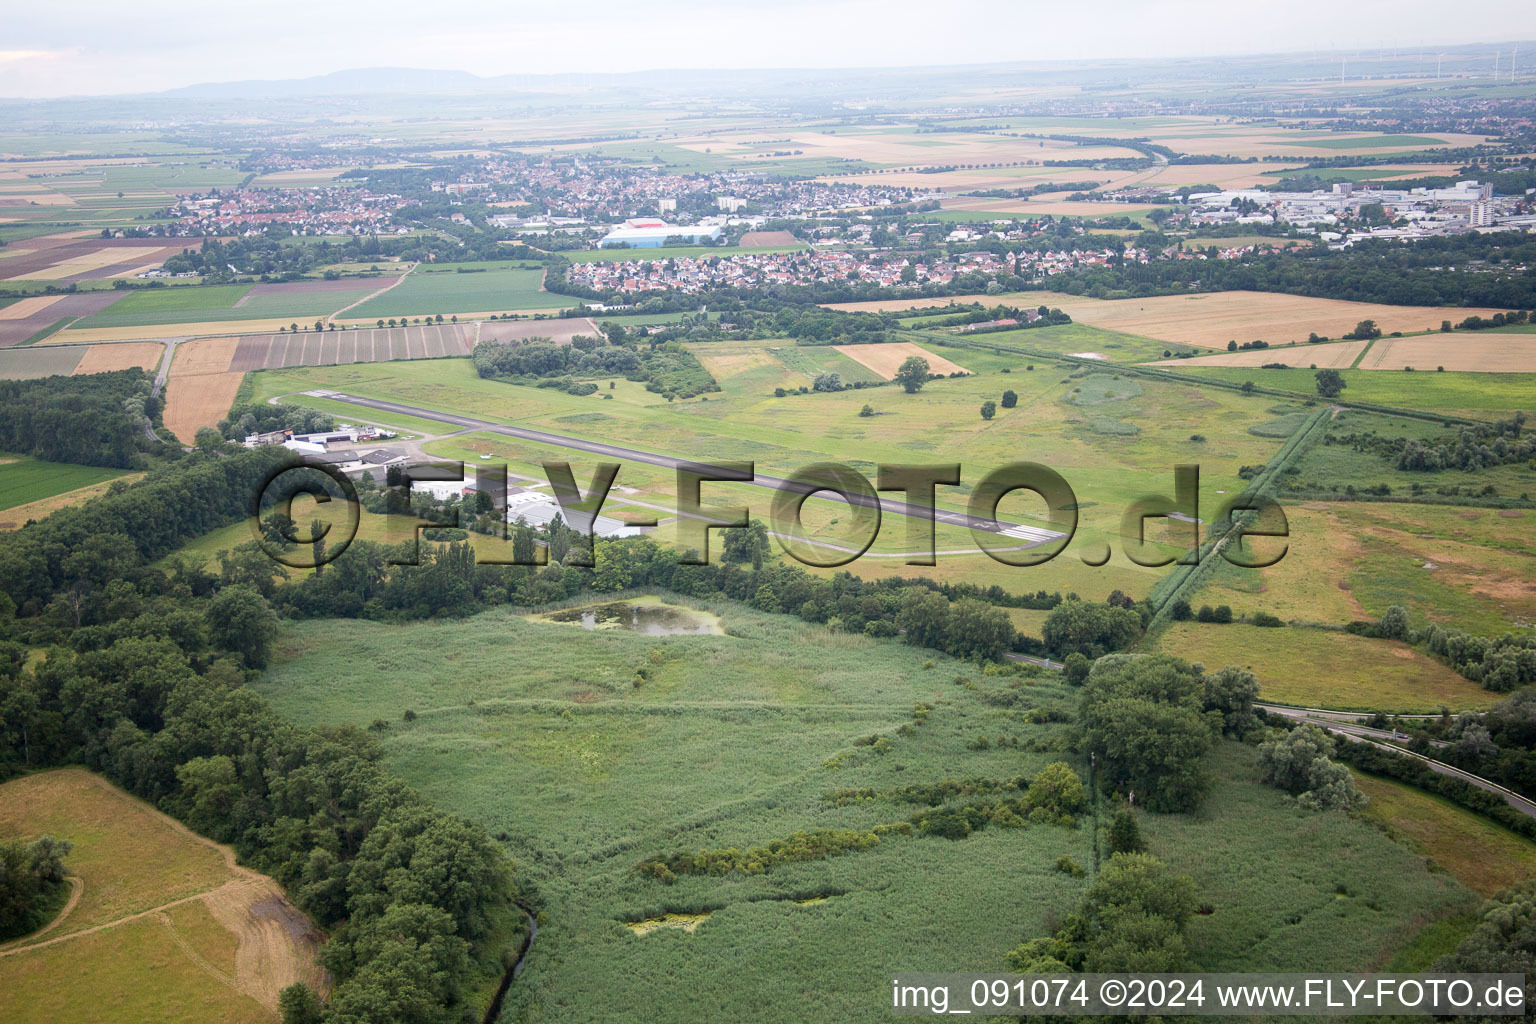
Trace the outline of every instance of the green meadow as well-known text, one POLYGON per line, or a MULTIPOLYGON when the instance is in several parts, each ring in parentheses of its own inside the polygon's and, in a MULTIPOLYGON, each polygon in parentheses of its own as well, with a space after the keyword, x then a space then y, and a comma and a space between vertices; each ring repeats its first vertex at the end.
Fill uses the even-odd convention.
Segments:
POLYGON ((391 318, 404 315, 417 316, 526 309, 563 308, 577 305, 574 299, 542 291, 542 270, 508 268, 461 273, 456 271, 417 268, 395 287, 347 313, 349 319, 391 318))
POLYGON ((50 462, 29 457, 0 454, 0 510, 8 509, 123 476, 123 470, 109 468, 50 462))
MULTIPOLYGON (((538 894, 541 930, 501 1020, 608 1021, 644 1005, 649 1021, 805 1020, 804 998, 816 998, 818 1019, 885 1020, 885 975, 893 969, 1002 970, 1004 954, 1072 909, 1089 880, 1055 870, 1063 855, 1093 871, 1092 811, 1077 826, 989 827, 960 840, 890 832, 870 849, 830 859, 772 865, 763 874, 684 875, 669 885, 635 872, 638 861, 682 850, 754 846, 817 828, 864 830, 905 821, 923 808, 883 797, 840 805, 827 797, 833 790, 867 788, 880 792, 942 780, 1029 776, 1058 759, 1087 771, 1070 747, 1069 726, 1027 724, 1020 713, 1035 706, 1071 714, 1075 695, 1056 680, 986 676, 971 666, 892 642, 849 636, 727 603, 701 603, 724 622, 725 635, 660 637, 534 621, 501 609, 461 621, 394 625, 316 621, 285 626, 275 663, 257 686, 288 717, 306 723, 371 727, 390 767, 434 802, 480 822, 502 843, 538 894)), ((1254 750, 1223 742, 1212 765, 1216 786, 1196 814, 1142 819, 1153 852, 1195 879, 1209 911, 1190 927, 1196 960, 1212 969, 1366 969, 1430 920, 1475 902, 1471 893, 1369 823, 1338 814, 1306 814, 1281 792, 1258 784, 1254 750)))

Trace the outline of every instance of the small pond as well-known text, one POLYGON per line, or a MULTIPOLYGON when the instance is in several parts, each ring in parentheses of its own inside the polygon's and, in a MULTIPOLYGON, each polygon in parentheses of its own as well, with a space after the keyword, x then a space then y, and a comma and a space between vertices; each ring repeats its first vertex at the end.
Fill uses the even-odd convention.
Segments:
POLYGON ((533 621, 573 624, 589 630, 606 629, 621 629, 650 636, 685 635, 716 635, 724 633, 719 616, 683 606, 666 603, 657 598, 648 597, 572 608, 533 616, 533 621))

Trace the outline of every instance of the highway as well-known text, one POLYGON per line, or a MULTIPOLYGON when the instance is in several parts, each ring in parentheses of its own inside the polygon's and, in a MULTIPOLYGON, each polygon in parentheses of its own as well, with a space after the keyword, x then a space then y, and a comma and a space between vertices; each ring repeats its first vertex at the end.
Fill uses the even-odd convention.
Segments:
MULTIPOLYGON (((328 390, 318 389, 302 392, 308 396, 343 402, 378 411, 450 424, 458 427, 499 434, 604 456, 672 469, 684 469, 709 477, 719 473, 719 466, 598 441, 572 437, 529 428, 496 423, 458 414, 328 390)), ((877 503, 882 513, 922 519, 996 534, 1021 541, 1014 549, 1034 548, 1063 539, 1065 534, 1027 525, 987 519, 949 510, 930 508, 893 498, 851 494, 846 499, 853 505, 872 509, 877 503)), ((832 492, 819 492, 812 486, 758 473, 750 483, 761 487, 803 494, 820 493, 832 500, 841 500, 832 492)))

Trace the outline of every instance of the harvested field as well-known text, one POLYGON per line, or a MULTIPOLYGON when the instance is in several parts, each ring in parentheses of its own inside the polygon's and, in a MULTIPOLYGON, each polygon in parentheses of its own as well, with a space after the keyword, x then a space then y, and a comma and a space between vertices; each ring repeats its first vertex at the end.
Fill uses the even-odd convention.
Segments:
POLYGON ((1369 343, 1364 340, 1339 343, 1274 347, 1265 349, 1228 352, 1185 359, 1158 360, 1144 365, 1177 367, 1185 366, 1261 367, 1266 364, 1282 362, 1292 367, 1308 368, 1314 364, 1319 368, 1345 369, 1353 365, 1354 361, 1369 343))
POLYGON ((0 263, 0 274, 7 280, 41 280, 67 283, 108 278, 158 264, 170 256, 181 252, 186 246, 145 245, 142 241, 92 238, 67 240, 45 247, 27 245, 26 250, 0 263), (113 244, 132 241, 138 244, 113 244))
POLYGON ((1352 330, 1359 321, 1371 318, 1383 332, 1436 330, 1444 319, 1460 320, 1469 315, 1492 316, 1497 310, 1454 309, 1396 306, 1258 292, 1233 291, 1216 293, 1108 301, 1039 292, 1038 301, 1061 308, 1079 322, 1162 340, 1223 349, 1231 339, 1241 343, 1261 338, 1272 345, 1306 341, 1310 333, 1337 338, 1352 330))
POLYGON ((600 334, 596 323, 591 318, 573 318, 568 317, 543 320, 499 321, 485 321, 479 323, 478 341, 498 341, 521 340, 533 337, 547 337, 558 344, 569 344, 570 340, 577 335, 596 336, 600 334))
POLYGON ((239 341, 233 339, 224 339, 206 338, 189 342, 178 347, 170 372, 171 377, 221 373, 230 370, 230 362, 239 341))
POLYGON ((1059 307, 1080 323, 1163 341, 1223 350, 1229 341, 1265 340, 1273 346, 1306 341, 1311 332, 1336 339, 1352 330, 1360 320, 1372 319, 1384 333, 1437 331, 1443 319, 1458 322, 1471 314, 1491 317, 1498 309, 1397 306, 1305 297, 1279 293, 1236 291, 1117 300, 1102 300, 1042 291, 1010 293, 999 296, 971 295, 931 299, 891 300, 830 304, 828 308, 873 312, 942 306, 950 302, 1013 303, 1059 307))
POLYGON ((316 959, 322 937, 269 878, 237 865, 232 848, 217 845, 84 769, 63 769, 15 779, 0 789, 0 836, 54 835, 75 844, 66 862, 75 881, 75 894, 55 921, 39 932, 0 947, 0 1019, 38 1021, 96 1017, 101 1007, 154 1006, 148 1015, 111 1016, 115 1019, 174 1020, 259 1020, 276 1013, 280 989, 301 979, 324 993, 330 981, 316 959), (75 1003, 87 999, 94 1009, 82 1016, 75 1003))
POLYGON ((1503 334, 1495 335, 1440 334, 1429 337, 1390 339, 1378 339, 1360 364, 1363 369, 1401 370, 1405 367, 1433 371, 1442 366, 1448 371, 1501 372, 1536 372, 1536 335, 1503 334))
POLYGON ((916 356, 924 359, 929 363, 930 372, 938 374, 969 373, 964 368, 913 343, 884 343, 880 344, 833 346, 835 350, 847 356, 887 380, 892 379, 897 370, 908 357, 916 356))
POLYGON ((73 371, 74 375, 111 372, 137 366, 152 373, 158 366, 165 347, 158 343, 121 343, 105 345, 93 345, 86 350, 85 354, 73 371))
POLYGON ((745 233, 738 244, 744 248, 779 247, 800 245, 800 241, 790 231, 754 231, 745 233))
POLYGON ((243 378, 243 372, 230 372, 231 362, 241 341, 227 338, 203 338, 181 345, 176 351, 166 386, 166 404, 163 415, 164 424, 184 443, 193 443, 197 429, 214 426, 228 412, 243 378))
POLYGON ((217 320, 172 323, 152 323, 124 326, 102 327, 73 327, 52 336, 41 344, 63 344, 192 338, 218 335, 233 336, 258 332, 277 332, 294 321, 292 316, 265 319, 217 320))

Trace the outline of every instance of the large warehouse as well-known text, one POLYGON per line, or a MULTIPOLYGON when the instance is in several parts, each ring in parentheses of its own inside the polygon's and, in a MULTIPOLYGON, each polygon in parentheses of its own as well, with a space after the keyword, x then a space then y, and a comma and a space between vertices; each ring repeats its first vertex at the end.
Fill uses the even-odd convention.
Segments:
POLYGON ((635 218, 612 230, 598 242, 600 248, 626 246, 630 248, 660 248, 671 237, 683 237, 696 244, 720 239, 722 231, 721 226, 692 226, 670 225, 661 220, 649 218, 635 218))

